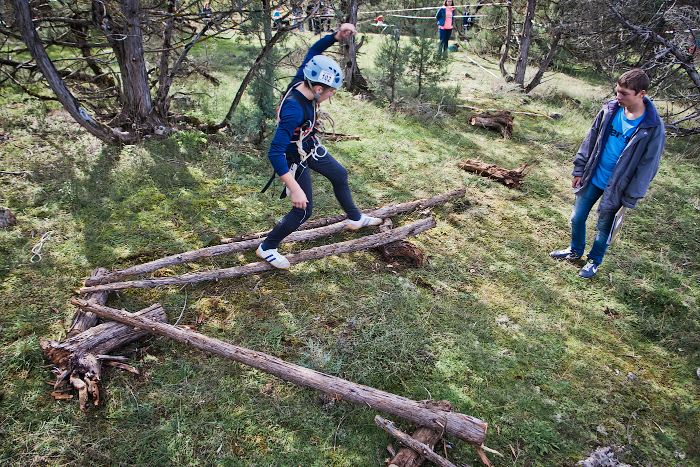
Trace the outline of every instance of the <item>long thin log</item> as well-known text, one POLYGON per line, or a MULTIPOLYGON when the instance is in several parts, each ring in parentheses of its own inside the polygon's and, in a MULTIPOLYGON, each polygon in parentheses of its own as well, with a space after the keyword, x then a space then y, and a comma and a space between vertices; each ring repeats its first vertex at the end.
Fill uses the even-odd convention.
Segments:
MULTIPOLYGON (((349 241, 322 246, 303 251, 297 254, 287 256, 288 261, 292 264, 339 254, 354 252, 396 241, 425 231, 435 227, 435 220, 431 217, 384 233, 376 234, 349 241)), ((184 275, 113 283, 79 288, 78 294, 82 294, 99 291, 110 291, 134 288, 141 288, 194 283, 211 280, 216 280, 276 269, 268 263, 264 261, 241 266, 203 272, 188 273, 184 275)))
POLYGON ((527 167, 527 163, 518 168, 513 170, 506 169, 498 166, 471 159, 467 159, 466 161, 459 164, 460 168, 466 171, 476 173, 485 177, 492 178, 509 187, 520 187, 522 184, 524 176, 522 171, 527 167))
MULTIPOLYGON (((389 462, 389 467, 393 466, 398 467, 419 467, 424 463, 425 457, 419 452, 414 450, 409 447, 403 447, 389 462)), ((410 436, 415 440, 427 446, 429 449, 434 450, 435 446, 442 437, 443 431, 439 431, 424 427, 420 427, 410 436)), ((427 403, 434 407, 443 410, 453 410, 449 401, 443 400, 441 401, 430 401, 427 403)))
MULTIPOLYGON (((191 251, 170 256, 139 265, 111 272, 100 277, 91 277, 85 280, 85 286, 92 286, 120 281, 132 276, 153 272, 158 269, 188 262, 204 258, 217 256, 257 248, 269 231, 241 236, 230 239, 222 239, 223 244, 191 251)), ((346 224, 340 222, 346 219, 345 214, 338 216, 317 220, 304 224, 301 230, 292 233, 283 240, 284 243, 312 240, 340 232, 347 228, 346 224), (307 228, 313 224, 315 228, 307 228)), ((417 209, 423 209, 444 203, 464 196, 466 190, 462 188, 430 198, 411 202, 371 209, 362 212, 378 217, 384 218, 417 209)))
MULTIPOLYGON (((374 217, 387 218, 402 213, 431 207, 443 204, 452 200, 464 197, 466 190, 464 187, 429 198, 398 204, 363 210, 361 212, 374 217)), ((317 219, 304 223, 299 230, 307 230, 329 225, 335 223, 343 221, 347 218, 346 214, 340 214, 340 215, 317 219)), ((240 236, 222 239, 221 243, 229 243, 264 237, 268 235, 270 231, 253 233, 240 236)))
POLYGON ((419 453, 431 462, 440 467, 456 467, 456 466, 444 458, 435 453, 430 447, 414 439, 405 433, 396 428, 393 422, 386 420, 377 414, 374 420, 376 424, 389 434, 397 439, 406 446, 419 453))
POLYGON ((431 409, 425 404, 366 386, 354 383, 304 367, 292 364, 270 355, 233 345, 217 339, 170 325, 150 320, 124 311, 91 304, 84 300, 72 297, 71 302, 102 317, 114 320, 155 334, 162 335, 188 345, 250 366, 298 385, 313 388, 324 392, 338 400, 344 400, 387 413, 436 430, 443 430, 447 433, 479 447, 485 439, 487 423, 476 418, 454 412, 431 409))

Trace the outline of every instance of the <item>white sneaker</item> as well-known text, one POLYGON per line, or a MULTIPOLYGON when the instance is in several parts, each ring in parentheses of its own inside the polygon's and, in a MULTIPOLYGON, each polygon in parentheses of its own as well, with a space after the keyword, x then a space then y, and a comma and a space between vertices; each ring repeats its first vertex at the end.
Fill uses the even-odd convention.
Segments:
POLYGON ((383 221, 383 219, 366 215, 362 213, 360 219, 354 221, 349 219, 348 224, 348 228, 352 230, 356 230, 366 226, 375 226, 381 224, 383 221))
POLYGON ((286 257, 280 254, 277 249, 271 249, 263 250, 261 243, 256 251, 256 255, 261 258, 265 260, 270 264, 276 268, 283 269, 290 269, 290 264, 286 257))

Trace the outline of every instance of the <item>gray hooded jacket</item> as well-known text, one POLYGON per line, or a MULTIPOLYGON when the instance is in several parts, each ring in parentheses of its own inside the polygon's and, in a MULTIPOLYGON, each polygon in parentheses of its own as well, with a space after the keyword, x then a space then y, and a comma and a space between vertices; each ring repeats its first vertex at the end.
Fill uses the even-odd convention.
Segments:
MULTIPOLYGON (((644 96, 646 111, 645 115, 622 152, 600 200, 597 212, 615 212, 622 206, 635 208, 639 199, 644 197, 651 181, 657 172, 666 137, 664 126, 652 102, 644 96)), ((613 118, 620 107, 616 100, 605 103, 596 117, 575 158, 573 176, 582 176, 581 185, 573 191, 578 195, 590 184, 595 173, 608 137, 613 118)))

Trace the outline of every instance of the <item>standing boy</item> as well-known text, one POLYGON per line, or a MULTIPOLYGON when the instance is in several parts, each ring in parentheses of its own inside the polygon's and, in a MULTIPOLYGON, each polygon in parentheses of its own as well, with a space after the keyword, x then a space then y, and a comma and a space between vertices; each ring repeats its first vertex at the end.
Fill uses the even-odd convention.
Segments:
POLYGON ((616 212, 622 207, 635 208, 639 200, 645 195, 651 181, 657 172, 665 141, 665 128, 652 102, 645 96, 649 85, 649 78, 642 69, 632 69, 618 78, 616 99, 605 104, 595 119, 575 158, 572 184, 576 198, 571 217, 571 243, 569 248, 552 252, 550 256, 557 259, 577 260, 584 255, 586 236, 586 220, 593 206, 599 199, 597 233, 592 247, 587 256, 588 262, 578 273, 581 278, 590 278, 596 273, 604 257, 616 212))

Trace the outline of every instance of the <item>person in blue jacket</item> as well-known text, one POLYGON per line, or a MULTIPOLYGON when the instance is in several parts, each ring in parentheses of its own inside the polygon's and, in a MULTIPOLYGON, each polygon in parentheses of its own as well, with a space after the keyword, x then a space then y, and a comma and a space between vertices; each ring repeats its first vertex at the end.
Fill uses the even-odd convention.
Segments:
POLYGON ((290 263, 277 249, 280 242, 310 217, 312 213, 312 191, 310 169, 321 174, 331 182, 335 195, 348 218, 348 228, 355 230, 365 226, 380 225, 382 219, 362 214, 355 205, 350 191, 346 169, 329 154, 315 136, 318 104, 332 97, 335 90, 343 84, 343 72, 336 62, 322 53, 337 41, 347 38, 356 32, 353 24, 345 23, 337 31, 322 38, 310 47, 299 69, 293 78, 278 110, 278 125, 268 153, 268 157, 276 173, 285 184, 293 206, 291 210, 272 230, 255 253, 276 268, 289 269, 290 263))
POLYGON ((557 259, 578 260, 583 256, 586 242, 586 220, 594 204, 599 200, 597 232, 593 245, 587 256, 588 262, 578 273, 581 278, 590 278, 596 273, 604 257, 616 212, 622 207, 635 208, 639 200, 644 197, 651 181, 657 172, 665 143, 665 132, 664 125, 651 101, 645 96, 650 83, 649 78, 642 69, 633 69, 621 75, 617 82, 616 100, 605 103, 595 119, 575 158, 572 184, 576 198, 571 217, 571 243, 569 248, 551 252, 550 256, 557 259))
POLYGON ((453 0, 444 0, 443 5, 438 11, 436 15, 437 23, 439 31, 439 39, 438 54, 442 58, 446 58, 450 39, 454 23, 454 11, 453 0))

